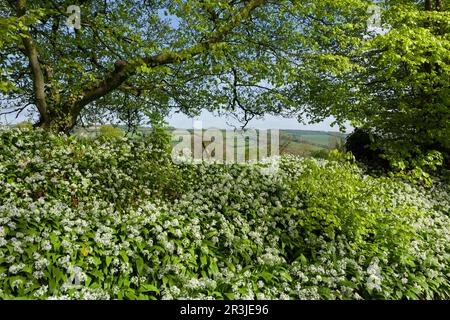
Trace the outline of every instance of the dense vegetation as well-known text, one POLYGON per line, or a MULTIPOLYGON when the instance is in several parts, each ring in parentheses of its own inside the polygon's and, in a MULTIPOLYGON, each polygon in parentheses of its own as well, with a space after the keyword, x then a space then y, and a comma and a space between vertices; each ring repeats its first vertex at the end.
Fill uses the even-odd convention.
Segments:
POLYGON ((436 178, 430 188, 426 188, 392 178, 368 176, 356 165, 351 154, 330 153, 327 159, 305 159, 289 156, 269 159, 263 163, 222 165, 190 162, 174 165, 170 159, 169 142, 163 132, 133 140, 121 137, 89 140, 25 129, 4 130, 0 136, 0 298, 64 299, 71 298, 98 299, 168 299, 172 298, 265 299, 446 299, 450 298, 450 187, 444 177, 436 178))

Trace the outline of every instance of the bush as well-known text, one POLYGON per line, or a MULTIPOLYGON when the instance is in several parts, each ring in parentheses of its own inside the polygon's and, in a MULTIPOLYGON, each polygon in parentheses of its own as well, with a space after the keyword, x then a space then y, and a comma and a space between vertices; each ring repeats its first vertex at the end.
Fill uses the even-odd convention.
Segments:
MULTIPOLYGON (((178 192, 179 183, 174 183, 178 174, 171 162, 170 155, 166 141, 159 139, 147 139, 143 138, 135 139, 122 138, 95 140, 79 139, 74 136, 54 135, 41 130, 33 131, 23 131, 11 130, 2 133, 1 138, 2 149, 0 154, 2 165, 5 169, 5 179, 12 181, 20 181, 17 185, 13 184, 9 191, 23 197, 30 197, 35 200, 40 199, 44 201, 56 199, 69 204, 85 197, 89 198, 93 195, 97 198, 109 201, 117 206, 126 206, 137 204, 140 200, 163 195, 167 197, 178 192)), ((0 204, 7 200, 4 196, 0 200, 0 204)))
POLYGON ((234 164, 184 163, 174 166, 167 157, 164 146, 150 145, 144 140, 81 141, 72 137, 56 136, 43 132, 24 132, 13 130, 1 133, 0 169, 0 298, 69 299, 169 299, 174 298, 257 299, 448 299, 450 295, 450 248, 448 244, 450 233, 450 201, 448 184, 436 181, 429 190, 395 181, 387 177, 376 178, 365 175, 349 156, 335 153, 336 161, 286 157, 270 159, 261 164, 234 164))

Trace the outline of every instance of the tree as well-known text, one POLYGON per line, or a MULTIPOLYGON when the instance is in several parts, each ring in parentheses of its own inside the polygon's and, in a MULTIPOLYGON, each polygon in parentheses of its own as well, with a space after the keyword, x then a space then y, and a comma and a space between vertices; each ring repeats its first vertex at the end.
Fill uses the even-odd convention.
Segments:
MULTIPOLYGON (((401 158, 413 158, 437 150, 450 157, 450 14, 442 1, 425 0, 419 3, 415 1, 386 1, 382 2, 385 26, 389 31, 366 38, 359 49, 347 56, 353 67, 346 69, 342 68, 328 77, 323 73, 315 75, 306 81, 320 83, 309 98, 309 103, 314 106, 313 113, 319 117, 332 113, 340 120, 351 119, 356 126, 361 126, 371 129, 373 133, 380 137, 379 142, 386 155, 401 158)), ((299 79, 299 88, 303 91, 305 79, 299 79)))
POLYGON ((124 112, 119 106, 125 99, 135 115, 150 110, 163 113, 173 108, 190 115, 205 109, 239 113, 244 121, 265 113, 290 114, 298 109, 308 91, 292 96, 297 76, 306 77, 316 72, 316 62, 320 62, 320 70, 334 70, 334 63, 347 63, 341 56, 355 48, 365 32, 367 1, 351 0, 290 1, 282 0, 170 0, 142 1, 47 0, 25 1, 0 0, 1 19, 23 19, 35 12, 41 13, 38 21, 29 24, 16 40, 7 37, 11 42, 1 48, 0 65, 5 72, 4 77, 16 89, 5 96, 9 112, 20 110, 29 103, 40 113, 37 125, 51 130, 68 132, 85 116, 95 114, 105 109, 114 112, 124 112), (80 5, 81 29, 76 29, 66 26, 65 21, 72 13, 65 10, 72 4, 80 5))
POLYGON ((253 117, 269 113, 296 117, 316 122, 333 115, 339 125, 350 119, 355 125, 369 128, 380 137, 387 153, 409 156, 432 150, 450 150, 450 120, 449 95, 450 50, 448 5, 439 0, 374 1, 383 9, 384 25, 390 30, 377 34, 367 30, 369 1, 359 0, 317 0, 311 1, 289 0, 157 0, 151 1, 47 0, 25 1, 0 0, 1 25, 12 25, 0 33, 1 46, 0 65, 3 90, 7 90, 7 112, 19 112, 29 104, 38 111, 40 120, 36 125, 52 130, 67 132, 83 119, 88 120, 108 114, 125 121, 131 128, 146 113, 166 114, 173 109, 192 115, 204 109, 235 113, 245 124, 253 117), (71 13, 66 10, 72 4, 80 5, 81 30, 64 25, 71 13))

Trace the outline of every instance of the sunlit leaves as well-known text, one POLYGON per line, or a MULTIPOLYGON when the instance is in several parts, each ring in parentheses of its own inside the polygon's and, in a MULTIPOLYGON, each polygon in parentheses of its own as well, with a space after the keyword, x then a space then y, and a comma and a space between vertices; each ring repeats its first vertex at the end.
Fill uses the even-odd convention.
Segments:
MULTIPOLYGON (((4 131, 0 134, 0 259, 0 297, 4 299, 24 298, 35 299, 61 298, 82 299, 396 299, 403 297, 421 299, 449 299, 450 252, 448 244, 450 199, 448 182, 434 178, 433 187, 426 189, 387 177, 371 177, 355 164, 353 155, 331 152, 328 159, 304 159, 288 156, 271 158, 260 164, 183 163, 175 166, 167 160, 166 148, 169 141, 161 128, 144 138, 133 139, 108 136, 85 138, 53 134, 24 128, 4 131), (268 174, 263 169, 275 165, 278 169, 275 174, 268 174)), ((423 161, 434 165, 441 160, 437 154, 429 154, 423 161)))

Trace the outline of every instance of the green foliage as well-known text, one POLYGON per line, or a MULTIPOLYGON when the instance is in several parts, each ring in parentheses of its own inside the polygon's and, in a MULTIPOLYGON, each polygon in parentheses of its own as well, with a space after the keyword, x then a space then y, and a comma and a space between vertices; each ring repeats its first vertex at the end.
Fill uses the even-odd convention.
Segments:
POLYGON ((4 13, 0 22, 0 68, 2 75, 0 90, 7 91, 11 104, 22 106, 45 100, 45 106, 41 106, 41 124, 50 129, 68 131, 80 117, 89 122, 106 115, 126 122, 129 129, 142 121, 144 112, 167 114, 174 109, 190 115, 198 114, 203 110, 230 112, 243 121, 266 114, 296 115, 299 119, 317 122, 333 115, 340 126, 349 120, 356 126, 365 126, 382 138, 378 146, 388 160, 418 161, 435 149, 444 155, 444 164, 450 164, 449 86, 450 53, 448 4, 438 9, 435 1, 432 11, 425 10, 424 1, 367 1, 363 0, 271 1, 201 1, 122 1, 110 2, 91 0, 82 3, 82 31, 75 31, 64 26, 65 12, 42 0, 28 2, 23 15, 18 16, 16 8, 5 2, 0 3, 0 10, 4 13), (368 32, 368 6, 374 3, 382 8, 383 33, 368 32), (33 55, 23 44, 30 39, 36 50, 33 55), (29 60, 33 56, 37 59, 35 71, 31 72, 29 60), (43 80, 38 84, 33 72, 42 73, 43 80), (37 99, 37 87, 45 97, 37 99), (66 125, 58 125, 58 120, 65 120, 66 125))
POLYGON ((396 154, 397 148, 381 149, 382 146, 387 147, 382 138, 378 135, 365 128, 358 128, 346 139, 346 149, 354 155, 356 159, 364 164, 373 173, 380 171, 388 174, 392 177, 403 179, 411 183, 418 183, 430 188, 433 181, 432 176, 444 172, 443 168, 445 159, 442 152, 435 150, 423 151, 416 147, 415 152, 408 155, 400 152, 396 154))
POLYGON ((120 138, 124 136, 126 134, 125 133, 121 128, 112 126, 110 125, 102 125, 101 127, 100 125, 99 131, 100 137, 106 138, 107 139, 120 138))
POLYGON ((327 160, 340 162, 347 163, 355 163, 356 160, 354 156, 351 152, 345 152, 338 149, 334 149, 332 150, 318 150, 311 153, 311 157, 318 159, 325 159, 327 160))
POLYGON ((334 150, 329 151, 327 159, 333 161, 347 162, 351 163, 355 163, 356 160, 354 156, 351 152, 343 152, 339 150, 336 149, 334 150))
POLYGON ((309 97, 310 103, 314 108, 312 113, 325 117, 332 113, 340 121, 351 120, 355 126, 368 128, 381 138, 375 148, 381 148, 386 157, 396 161, 400 158, 407 161, 416 161, 432 150, 441 151, 448 160, 450 147, 450 90, 450 41, 449 35, 450 17, 448 9, 443 10, 425 11, 424 2, 408 1, 397 2, 384 1, 378 2, 382 9, 381 13, 384 31, 379 34, 366 35, 358 47, 350 54, 342 53, 343 57, 348 57, 351 67, 341 72, 315 74, 317 87, 309 97))
MULTIPOLYGON (((30 10, 27 15, 20 17, 15 16, 17 15, 9 16, 2 15, 0 19, 0 53, 9 50, 10 46, 15 44, 23 38, 30 37, 27 33, 28 27, 33 24, 38 23, 44 14, 44 10, 41 8, 30 10)), ((18 66, 11 62, 11 57, 2 54, 0 57, 0 94, 10 94, 18 89, 17 82, 16 84, 9 76, 13 71, 18 66)), ((1 3, 0 6, 1 12, 5 11, 6 3, 1 3)))
POLYGON ((304 159, 293 157, 272 158, 258 164, 183 163, 176 166, 169 160, 166 146, 152 143, 144 136, 136 139, 86 140, 43 132, 13 129, 0 133, 0 298, 61 299, 170 299, 196 298, 233 299, 450 299, 450 249, 448 245, 450 201, 449 184, 435 180, 429 190, 385 177, 377 178, 366 175, 354 162, 353 155, 332 151, 330 160, 304 159))
POLYGON ((327 159, 329 151, 330 150, 318 149, 320 150, 315 150, 311 152, 311 157, 321 159, 327 159))
MULTIPOLYGON (((26 51, 22 49, 25 36, 14 37, 8 32, 11 45, 1 48, 2 57, 9 57, 0 63, 6 69, 5 78, 20 90, 20 94, 9 94, 10 101, 22 105, 36 103, 36 88, 45 89, 45 101, 48 112, 41 111, 41 118, 50 117, 52 121, 64 119, 68 116, 88 120, 108 115, 132 123, 140 121, 144 111, 155 111, 165 114, 174 109, 190 115, 198 114, 203 110, 218 110, 232 113, 242 121, 263 114, 288 114, 309 112, 313 119, 319 114, 309 102, 308 97, 317 93, 321 83, 316 81, 315 75, 329 75, 353 69, 353 62, 345 55, 358 48, 366 30, 367 0, 324 0, 311 2, 293 1, 206 1, 201 0, 177 1, 114 1, 108 2, 96 0, 83 1, 80 7, 82 14, 81 31, 65 27, 65 7, 55 7, 45 0, 27 2, 25 13, 20 19, 27 19, 35 9, 42 11, 44 16, 39 22, 32 23, 32 28, 26 28, 36 49, 44 83, 34 83, 26 51)), ((2 1, 0 8, 6 19, 17 20, 17 8, 2 1)))
POLYGON ((345 143, 345 147, 346 151, 351 152, 355 157, 359 161, 367 165, 372 168, 376 168, 389 169, 389 162, 383 158, 384 152, 380 147, 380 143, 381 137, 373 133, 370 129, 364 128, 356 128, 347 138, 345 143))
MULTIPOLYGON (((177 175, 176 170, 171 164, 170 154, 164 140, 140 138, 131 140, 125 137, 110 139, 80 139, 72 136, 56 135, 46 133, 41 130, 36 131, 22 130, 24 131, 10 130, 2 133, 1 137, 2 153, 2 165, 10 169, 5 179, 18 179, 25 183, 26 188, 19 192, 24 196, 28 196, 35 200, 43 200, 55 198, 72 206, 77 204, 80 199, 91 194, 124 208, 137 203, 146 198, 164 194, 168 196, 177 192, 180 184, 172 184, 177 175)), ((2 204, 8 192, 2 195, 2 204)))

